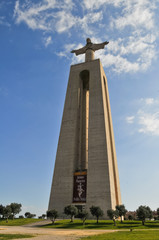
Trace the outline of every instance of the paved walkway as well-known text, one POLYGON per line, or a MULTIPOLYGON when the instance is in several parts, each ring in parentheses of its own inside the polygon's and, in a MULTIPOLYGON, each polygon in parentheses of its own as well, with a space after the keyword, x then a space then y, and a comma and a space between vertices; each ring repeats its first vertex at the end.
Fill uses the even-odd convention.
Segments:
MULTIPOLYGON (((37 225, 37 223, 29 225, 21 226, 0 226, 0 233, 19 234, 31 234, 37 236, 33 238, 27 238, 26 240, 31 240, 29 239, 36 240, 76 240, 82 237, 93 235, 96 235, 110 232, 114 232, 114 230, 89 230, 65 229, 53 229, 43 228, 39 228, 39 226, 44 225, 44 222, 39 222, 37 225)), ((46 225, 49 222, 45 222, 46 225)), ((25 240, 24 238, 22 239, 25 240)))

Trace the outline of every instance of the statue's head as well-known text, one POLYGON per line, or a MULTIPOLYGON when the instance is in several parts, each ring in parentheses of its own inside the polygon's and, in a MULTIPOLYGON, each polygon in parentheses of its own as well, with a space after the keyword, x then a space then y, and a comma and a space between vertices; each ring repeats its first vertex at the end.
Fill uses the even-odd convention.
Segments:
POLYGON ((90 43, 91 43, 91 39, 89 38, 86 39, 87 44, 90 43))

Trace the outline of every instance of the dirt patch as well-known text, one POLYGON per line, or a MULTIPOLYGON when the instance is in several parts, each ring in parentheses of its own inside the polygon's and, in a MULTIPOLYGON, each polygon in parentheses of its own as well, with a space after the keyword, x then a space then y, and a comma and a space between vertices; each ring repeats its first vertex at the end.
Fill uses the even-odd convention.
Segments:
MULTIPOLYGON (((33 238, 25 238, 28 240, 32 239, 39 240, 51 240, 49 239, 56 240, 76 240, 82 237, 93 235, 96 235, 110 232, 114 232, 114 230, 77 230, 73 229, 71 230, 65 229, 61 230, 57 229, 48 229, 36 227, 12 226, 7 226, 2 229, 1 233, 5 233, 12 234, 14 233, 19 234, 31 234, 36 236, 33 238)), ((25 240, 24 238, 23 240, 25 240)))

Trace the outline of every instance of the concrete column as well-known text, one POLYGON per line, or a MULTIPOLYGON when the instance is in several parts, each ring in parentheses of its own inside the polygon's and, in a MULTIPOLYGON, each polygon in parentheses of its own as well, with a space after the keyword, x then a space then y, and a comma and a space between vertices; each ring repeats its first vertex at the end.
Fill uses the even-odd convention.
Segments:
POLYGON ((51 191, 50 195, 49 210, 56 209, 62 218, 64 206, 72 204, 83 206, 83 204, 88 212, 91 205, 100 206, 104 213, 103 219, 107 219, 107 209, 115 209, 116 204, 121 204, 121 200, 119 180, 114 138, 108 90, 107 81, 105 74, 99 59, 93 60, 90 57, 93 51, 87 54, 89 61, 71 66, 69 79, 63 115, 58 145, 53 179, 51 191), (80 168, 87 168, 84 174, 87 176, 87 190, 86 201, 78 203, 73 202, 73 197, 74 175, 80 174, 77 170, 77 166, 80 168), (89 87, 83 85, 89 75, 89 87))

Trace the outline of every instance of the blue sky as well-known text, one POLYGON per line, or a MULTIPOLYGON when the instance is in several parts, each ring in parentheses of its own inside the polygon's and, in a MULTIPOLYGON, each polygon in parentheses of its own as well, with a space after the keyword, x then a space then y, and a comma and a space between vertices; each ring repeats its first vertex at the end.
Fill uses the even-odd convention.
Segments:
POLYGON ((159 179, 159 101, 159 62, 158 55, 159 51, 158 30, 159 15, 157 15, 159 4, 158 0, 72 0, 15 0, 9 1, 0 0, 0 158, 1 164, 0 183, 0 203, 5 205, 15 201, 23 204, 23 213, 30 211, 38 216, 47 210, 51 185, 54 164, 69 72, 70 65, 84 61, 83 56, 75 57, 70 51, 85 45, 86 38, 90 37, 94 43, 109 41, 105 49, 95 53, 95 58, 100 58, 105 70, 108 82, 114 130, 119 171, 122 199, 128 210, 136 210, 139 205, 148 205, 154 210, 159 207, 158 201, 159 197, 158 183, 159 179))

